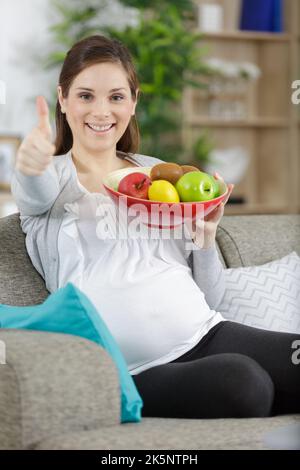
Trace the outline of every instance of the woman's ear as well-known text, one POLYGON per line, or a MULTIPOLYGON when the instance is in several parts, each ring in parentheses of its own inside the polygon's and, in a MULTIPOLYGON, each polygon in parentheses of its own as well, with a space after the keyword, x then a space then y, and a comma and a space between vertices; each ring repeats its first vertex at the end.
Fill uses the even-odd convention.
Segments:
POLYGON ((136 100, 135 100, 133 109, 132 116, 135 114, 135 110, 138 100, 139 93, 139 89, 137 89, 136 92, 136 100))
POLYGON ((65 111, 63 101, 64 101, 62 93, 62 89, 60 85, 58 85, 57 88, 58 98, 61 108, 61 112, 64 113, 65 113, 65 111))
POLYGON ((57 87, 57 94, 60 105, 62 104, 62 92, 61 87, 59 84, 57 87))

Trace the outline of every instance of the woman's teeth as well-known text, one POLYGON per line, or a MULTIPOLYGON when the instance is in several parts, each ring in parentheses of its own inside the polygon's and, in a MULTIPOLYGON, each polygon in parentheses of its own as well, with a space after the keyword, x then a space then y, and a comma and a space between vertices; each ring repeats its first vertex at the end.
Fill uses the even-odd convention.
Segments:
POLYGON ((93 130, 97 132, 104 132, 110 130, 113 126, 115 124, 111 124, 107 126, 98 126, 90 124, 87 123, 87 126, 93 130))

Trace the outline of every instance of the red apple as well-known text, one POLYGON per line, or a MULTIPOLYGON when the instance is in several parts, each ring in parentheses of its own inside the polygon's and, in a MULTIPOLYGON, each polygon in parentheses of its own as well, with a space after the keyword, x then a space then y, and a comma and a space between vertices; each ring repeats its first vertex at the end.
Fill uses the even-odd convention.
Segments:
POLYGON ((148 199, 148 189, 152 182, 150 178, 146 174, 139 172, 133 172, 123 177, 119 183, 118 187, 118 191, 129 196, 136 197, 134 198, 148 199))

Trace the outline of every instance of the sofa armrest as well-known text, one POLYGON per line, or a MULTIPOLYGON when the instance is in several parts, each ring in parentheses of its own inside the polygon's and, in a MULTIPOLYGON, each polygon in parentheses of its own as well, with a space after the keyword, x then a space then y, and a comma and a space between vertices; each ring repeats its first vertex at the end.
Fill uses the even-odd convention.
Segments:
POLYGON ((0 338, 2 349, 5 349, 6 363, 0 365, 0 449, 30 449, 37 442, 47 437, 78 430, 87 430, 120 423, 120 393, 118 371, 114 362, 107 352, 97 344, 83 338, 64 334, 25 330, 7 329, 0 329, 0 338))
POLYGON ((300 215, 296 214, 270 214, 268 215, 244 215, 224 216, 219 224, 217 235, 217 241, 227 267, 232 268, 243 266, 260 265, 282 257, 295 250, 300 256, 300 215))

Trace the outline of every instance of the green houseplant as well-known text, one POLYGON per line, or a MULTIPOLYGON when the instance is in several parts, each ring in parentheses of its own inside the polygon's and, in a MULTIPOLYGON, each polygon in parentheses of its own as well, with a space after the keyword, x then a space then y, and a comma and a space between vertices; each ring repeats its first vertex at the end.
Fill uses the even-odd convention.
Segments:
POLYGON ((146 154, 156 156, 167 161, 180 161, 184 149, 181 140, 180 134, 182 123, 181 103, 183 90, 186 85, 200 88, 205 86, 202 82, 202 77, 208 73, 208 68, 201 59, 205 49, 200 49, 196 42, 201 39, 201 35, 191 32, 188 25, 194 14, 194 3, 189 0, 176 0, 172 1, 160 0, 119 0, 124 6, 138 8, 140 21, 136 26, 127 26, 123 29, 110 26, 97 25, 96 20, 101 8, 105 7, 105 2, 90 0, 83 1, 78 5, 72 6, 71 1, 53 0, 54 5, 62 16, 62 20, 51 28, 58 50, 54 50, 46 59, 45 67, 55 67, 60 65, 64 59, 66 51, 74 42, 91 34, 102 34, 119 39, 128 47, 132 55, 140 81, 140 97, 136 112, 142 138, 140 152, 146 154))

